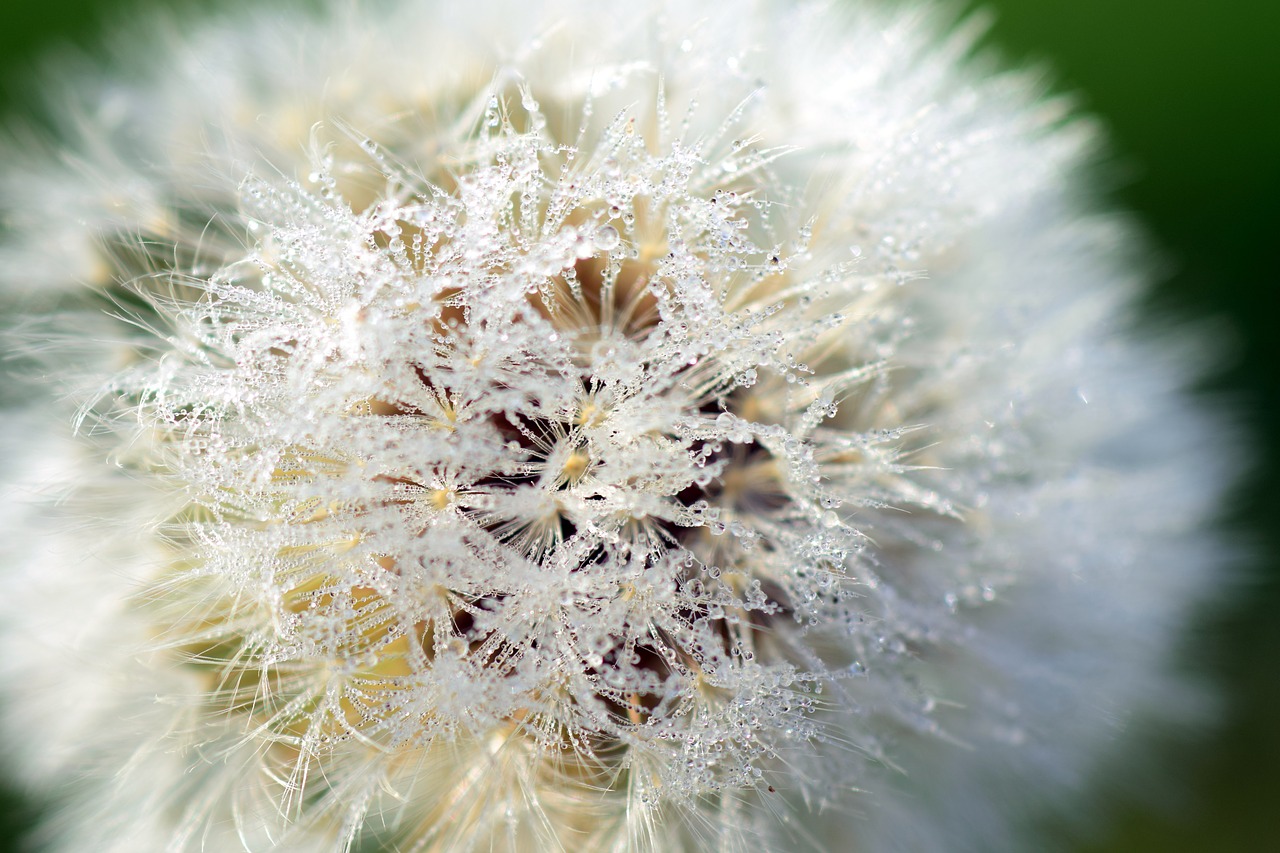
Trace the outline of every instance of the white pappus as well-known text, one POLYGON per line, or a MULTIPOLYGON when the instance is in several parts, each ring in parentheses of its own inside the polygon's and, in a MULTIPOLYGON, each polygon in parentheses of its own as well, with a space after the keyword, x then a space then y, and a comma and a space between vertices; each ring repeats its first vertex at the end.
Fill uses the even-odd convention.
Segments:
POLYGON ((971 54, 973 35, 932 12, 852 3, 329 2, 317 10, 263 7, 123 38, 120 70, 74 84, 57 145, 7 144, 0 265, 22 387, 5 418, 5 574, 0 633, 5 725, 22 778, 57 796, 42 838, 52 851, 988 850, 1018 847, 1027 820, 1051 803, 1067 814, 1127 720, 1182 720, 1200 707, 1200 692, 1171 672, 1170 649, 1219 561, 1205 524, 1228 478, 1208 436, 1222 427, 1183 393, 1199 359, 1135 337, 1128 307, 1143 281, 1131 229, 1081 188, 1095 129, 1024 74, 996 72, 971 54))

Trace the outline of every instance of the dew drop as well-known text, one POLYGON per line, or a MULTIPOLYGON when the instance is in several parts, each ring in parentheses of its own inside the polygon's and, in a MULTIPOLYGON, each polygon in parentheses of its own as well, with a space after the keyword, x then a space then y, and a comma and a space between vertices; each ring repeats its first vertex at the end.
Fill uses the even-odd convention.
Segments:
POLYGON ((610 250, 617 247, 620 242, 620 235, 616 228, 610 225, 602 225, 595 231, 594 238, 594 243, 597 248, 604 251, 610 250))

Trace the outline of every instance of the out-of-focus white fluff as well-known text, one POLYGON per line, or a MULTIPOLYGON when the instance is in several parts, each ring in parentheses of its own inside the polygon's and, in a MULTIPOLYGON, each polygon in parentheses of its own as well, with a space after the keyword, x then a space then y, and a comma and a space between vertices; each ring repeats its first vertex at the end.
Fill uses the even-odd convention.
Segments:
POLYGON ((25 778, 62 797, 45 836, 65 850, 1001 849, 1046 805, 1066 813, 1128 719, 1180 721, 1201 702, 1169 669, 1170 650, 1219 559, 1204 524, 1227 479, 1210 418, 1181 392, 1198 365, 1131 336, 1128 305, 1142 279, 1127 225, 1095 211, 1079 175, 1091 152, 1091 130, 1021 74, 992 74, 932 12, 825 3, 331 3, 320 14, 268 8, 127 37, 114 78, 77 81, 60 148, 8 150, 0 258, 7 304, 25 312, 22 356, 38 379, 6 422, 5 581, 0 637, 7 734, 25 778))

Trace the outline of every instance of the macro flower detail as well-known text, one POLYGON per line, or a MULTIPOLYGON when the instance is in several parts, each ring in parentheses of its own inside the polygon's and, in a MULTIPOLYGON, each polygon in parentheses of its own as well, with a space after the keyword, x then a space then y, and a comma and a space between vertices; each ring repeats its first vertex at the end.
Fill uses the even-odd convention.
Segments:
POLYGON ((10 595, 1 634, 13 748, 29 779, 55 789, 68 771, 81 780, 46 827, 51 850, 360 850, 997 849, 1015 844, 1023 818, 1077 786, 1103 757, 1126 714, 1178 721, 1197 693, 1169 673, 1165 656, 1214 563, 1202 525, 1225 481, 1218 459, 1183 460, 1214 426, 1178 390, 1190 377, 1163 347, 1130 340, 1127 227, 1088 209, 1073 186, 1092 131, 1018 75, 979 75, 965 35, 947 36, 927 13, 765 2, 697 8, 549 2, 460 9, 444 2, 241 13, 205 23, 134 79, 92 87, 68 108, 66 156, 27 153, 5 183, 5 299, 31 318, 14 333, 56 345, 22 350, 29 372, 77 408, 35 403, 8 417, 10 595))

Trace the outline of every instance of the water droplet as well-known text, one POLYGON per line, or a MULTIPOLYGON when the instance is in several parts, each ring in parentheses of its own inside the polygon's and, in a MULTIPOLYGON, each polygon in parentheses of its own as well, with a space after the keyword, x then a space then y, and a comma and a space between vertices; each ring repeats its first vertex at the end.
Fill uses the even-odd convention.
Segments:
POLYGON ((616 228, 610 225, 602 225, 596 231, 594 235, 594 243, 597 248, 603 251, 607 251, 617 247, 620 242, 620 235, 616 228))

